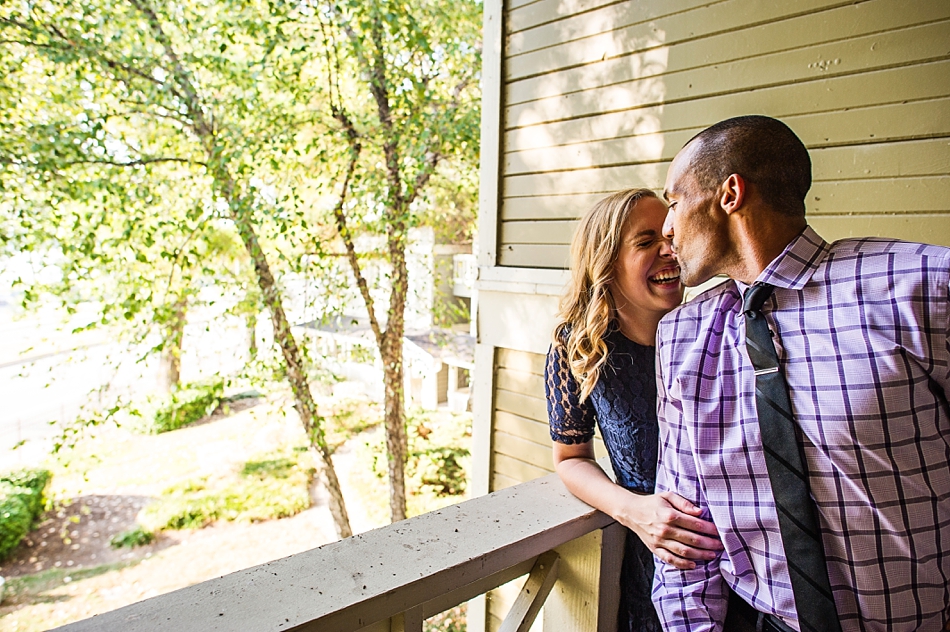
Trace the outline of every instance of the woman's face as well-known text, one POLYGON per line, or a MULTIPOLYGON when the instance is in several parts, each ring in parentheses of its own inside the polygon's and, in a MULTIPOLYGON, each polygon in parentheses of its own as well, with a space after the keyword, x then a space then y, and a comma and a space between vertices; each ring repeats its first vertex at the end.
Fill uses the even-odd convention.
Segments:
POLYGON ((680 304, 683 296, 683 287, 680 281, 680 269, 673 256, 670 241, 663 236, 662 231, 664 221, 667 215, 667 207, 661 200, 651 197, 646 197, 639 200, 627 219, 622 234, 622 242, 614 268, 614 279, 611 285, 611 291, 616 307, 633 315, 639 312, 648 312, 665 314, 680 304))

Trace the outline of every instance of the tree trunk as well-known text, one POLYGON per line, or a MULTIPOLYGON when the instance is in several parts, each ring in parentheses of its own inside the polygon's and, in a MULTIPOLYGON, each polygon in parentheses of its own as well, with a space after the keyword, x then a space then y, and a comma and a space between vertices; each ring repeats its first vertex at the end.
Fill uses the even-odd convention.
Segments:
MULTIPOLYGON (((384 418, 386 430, 390 483, 390 498, 391 518, 393 522, 406 518, 405 466, 408 455, 408 444, 405 419, 404 393, 403 339, 405 331, 405 313, 408 290, 408 272, 405 256, 407 244, 407 231, 404 222, 392 222, 388 227, 388 238, 389 258, 392 264, 392 285, 386 333, 380 346, 384 369, 385 385, 384 418)), ((400 207, 396 208, 400 211, 405 211, 400 207)))
POLYGON ((390 499, 391 521, 396 522, 407 518, 406 505, 405 466, 407 459, 408 445, 404 412, 404 377, 402 335, 395 336, 390 328, 387 332, 387 344, 381 346, 381 357, 384 369, 384 384, 385 388, 384 407, 384 423, 386 436, 388 471, 390 486, 390 499))
POLYGON ((301 355, 293 337, 283 308, 279 290, 260 245, 251 218, 251 204, 240 195, 216 137, 214 119, 205 108, 192 81, 190 72, 182 62, 171 40, 163 30, 160 19, 147 1, 131 0, 132 4, 144 15, 152 34, 163 48, 169 71, 193 120, 192 129, 207 153, 207 165, 216 191, 228 205, 231 217, 253 263, 264 304, 270 310, 275 339, 282 352, 297 411, 311 446, 317 454, 318 474, 325 477, 330 497, 329 507, 341 539, 351 536, 352 532, 339 483, 332 462, 323 427, 323 420, 319 417, 310 389, 301 355))
POLYGON ((248 338, 248 347, 249 361, 253 362, 257 357, 258 349, 256 329, 257 329, 257 314, 254 312, 249 312, 246 316, 246 330, 248 338))
POLYGON ((165 324, 164 339, 162 354, 162 360, 163 366, 162 373, 165 389, 169 393, 180 384, 181 358, 187 301, 184 297, 178 296, 174 304, 171 321, 165 324))
POLYGON ((329 506, 340 538, 350 537, 352 532, 341 488, 332 463, 330 450, 326 441, 322 418, 318 415, 300 353, 284 311, 278 288, 267 261, 261 249, 254 229, 239 210, 232 212, 232 217, 254 265, 264 302, 270 310, 275 339, 283 354, 288 377, 294 396, 296 409, 306 432, 312 448, 317 456, 318 474, 325 479, 330 497, 329 506))

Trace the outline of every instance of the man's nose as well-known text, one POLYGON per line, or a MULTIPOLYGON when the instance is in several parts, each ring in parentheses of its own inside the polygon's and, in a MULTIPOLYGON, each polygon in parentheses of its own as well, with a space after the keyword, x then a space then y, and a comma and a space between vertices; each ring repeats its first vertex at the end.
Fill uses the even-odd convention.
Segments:
POLYGON ((673 212, 671 208, 668 212, 663 225, 662 229, 662 233, 665 238, 671 242, 673 238, 674 234, 673 227, 673 212))

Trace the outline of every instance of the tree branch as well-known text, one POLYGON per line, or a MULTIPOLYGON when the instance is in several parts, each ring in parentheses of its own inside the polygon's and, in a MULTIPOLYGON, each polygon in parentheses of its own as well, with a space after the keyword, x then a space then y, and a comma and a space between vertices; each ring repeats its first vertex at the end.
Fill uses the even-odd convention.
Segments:
POLYGON ((378 344, 381 349, 384 339, 384 334, 376 317, 374 301, 365 278, 362 273, 352 234, 349 229, 347 222, 347 217, 344 209, 350 181, 355 171, 361 150, 361 146, 356 132, 343 112, 340 119, 346 130, 350 147, 350 159, 347 165, 341 192, 333 211, 338 233, 343 241, 347 259, 366 307, 371 327, 378 344))
MULTIPOLYGON (((445 156, 441 151, 430 151, 424 166, 417 175, 413 184, 413 188, 408 191, 406 197, 406 203, 411 204, 416 198, 419 192, 424 188, 435 171, 438 164, 445 156)), ((452 98, 447 107, 441 109, 438 104, 433 103, 432 108, 449 113, 457 111, 459 107, 461 94, 470 82, 471 77, 466 77, 456 85, 452 92, 452 98)))
POLYGON ((9 18, 3 17, 0 21, 31 34, 41 31, 51 38, 51 43, 42 43, 33 39, 18 43, 37 48, 46 48, 69 52, 80 52, 89 58, 98 60, 113 71, 120 71, 130 76, 139 78, 181 97, 173 88, 160 81, 145 71, 128 64, 106 56, 99 51, 87 45, 80 39, 71 38, 52 24, 38 25, 34 26, 9 18))
MULTIPOLYGON (((184 94, 182 98, 189 110, 190 115, 193 121, 192 126, 199 138, 208 143, 214 134, 213 125, 201 107, 201 101, 195 88, 189 72, 182 64, 169 37, 165 32, 157 15, 146 0, 130 0, 130 3, 144 15, 153 36, 163 48, 165 56, 172 66, 172 75, 184 94)), ((212 146, 205 144, 208 151, 212 150, 212 146)))
POLYGON ((119 161, 104 159, 88 159, 69 161, 62 164, 69 166, 80 164, 101 164, 113 166, 126 167, 139 166, 156 163, 173 162, 197 165, 207 167, 206 163, 199 161, 190 159, 173 157, 156 157, 152 158, 144 158, 128 161, 119 161))

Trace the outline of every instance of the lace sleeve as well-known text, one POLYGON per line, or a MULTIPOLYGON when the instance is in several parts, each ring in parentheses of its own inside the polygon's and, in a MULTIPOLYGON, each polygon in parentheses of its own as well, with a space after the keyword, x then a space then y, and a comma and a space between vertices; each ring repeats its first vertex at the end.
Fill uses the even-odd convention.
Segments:
POLYGON ((595 421, 595 413, 589 399, 583 403, 579 402, 580 387, 569 368, 565 348, 561 345, 553 345, 549 348, 545 368, 545 390, 550 431, 552 440, 564 444, 581 444, 591 441, 594 435, 595 421))

